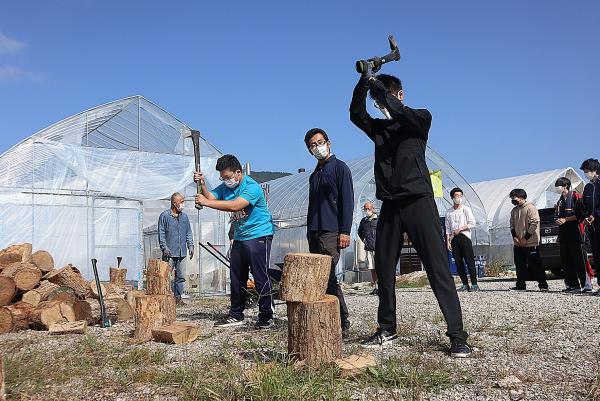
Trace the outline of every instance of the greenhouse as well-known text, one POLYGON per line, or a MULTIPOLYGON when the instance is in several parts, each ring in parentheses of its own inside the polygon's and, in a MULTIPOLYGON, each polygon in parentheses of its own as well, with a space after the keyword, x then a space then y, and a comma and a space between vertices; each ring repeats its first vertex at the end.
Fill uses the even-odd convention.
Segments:
MULTIPOLYGON (((269 205, 276 228, 271 257, 273 263, 281 263, 287 252, 308 252, 308 246, 306 238, 306 219, 308 207, 308 183, 311 171, 308 171, 277 179, 269 182, 269 205)), ((435 192, 438 211, 441 218, 452 204, 449 193, 452 188, 459 187, 463 189, 467 207, 471 207, 477 221, 477 226, 474 231, 473 240, 477 254, 486 255, 489 244, 486 216, 483 204, 474 190, 455 169, 431 148, 427 148, 426 158, 435 192)), ((362 270, 364 265, 364 254, 362 245, 356 233, 360 221, 363 216, 362 207, 367 200, 373 201, 378 210, 382 203, 375 199, 375 185, 373 168, 374 155, 347 161, 352 174, 355 194, 354 203, 354 222, 351 234, 351 246, 343 251, 337 269, 340 276, 346 272, 357 272, 362 270)), ((346 280, 353 280, 354 274, 345 274, 346 280)))
POLYGON ((555 190, 555 182, 559 177, 568 177, 572 183, 572 188, 582 194, 584 183, 582 179, 573 168, 568 167, 543 172, 482 182, 471 184, 482 201, 487 215, 486 219, 489 227, 491 245, 488 260, 497 260, 507 265, 513 265, 513 243, 510 231, 510 213, 513 207, 508 196, 512 189, 521 188, 525 190, 528 196, 527 200, 531 202, 539 209, 554 207, 559 197, 555 190))
MULTIPOLYGON (((53 255, 57 267, 70 263, 77 267, 89 280, 92 276, 90 259, 97 258, 101 280, 108 280, 108 267, 116 265, 116 256, 123 256, 123 267, 128 268, 127 279, 139 280, 148 257, 161 257, 155 234, 159 214, 169 207, 171 193, 181 191, 188 200, 186 210, 192 223, 195 241, 210 242, 224 251, 227 246, 228 214, 205 209, 199 214, 194 207, 193 197, 195 190, 192 180, 194 160, 191 140, 183 137, 190 127, 140 95, 101 105, 67 118, 30 136, 0 156, 0 247, 23 242, 32 242, 34 250, 45 249, 53 255)), ((196 247, 196 255, 193 260, 186 259, 189 291, 203 293, 224 293, 227 289, 227 269, 210 255, 196 247)), ((218 185, 218 176, 214 167, 220 152, 203 138, 201 142, 201 165, 210 186, 218 185)))

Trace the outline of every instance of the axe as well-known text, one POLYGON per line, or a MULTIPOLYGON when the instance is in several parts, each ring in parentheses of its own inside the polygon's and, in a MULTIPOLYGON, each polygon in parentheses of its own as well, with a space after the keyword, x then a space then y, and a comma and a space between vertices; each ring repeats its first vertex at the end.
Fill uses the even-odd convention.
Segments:
POLYGON ((101 311, 101 316, 100 327, 105 328, 111 327, 111 321, 107 315, 104 303, 104 297, 102 291, 98 273, 97 268, 97 259, 93 258, 95 259, 91 259, 94 276, 95 281, 98 294, 101 311))
MULTIPOLYGON (((194 154, 195 162, 195 171, 201 172, 200 161, 200 132, 197 130, 186 130, 188 131, 184 134, 184 138, 191 138, 193 143, 194 154)), ((202 190, 200 180, 197 183, 197 194, 201 194, 202 190)), ((195 203, 196 209, 201 210, 203 207, 200 205, 195 203)))

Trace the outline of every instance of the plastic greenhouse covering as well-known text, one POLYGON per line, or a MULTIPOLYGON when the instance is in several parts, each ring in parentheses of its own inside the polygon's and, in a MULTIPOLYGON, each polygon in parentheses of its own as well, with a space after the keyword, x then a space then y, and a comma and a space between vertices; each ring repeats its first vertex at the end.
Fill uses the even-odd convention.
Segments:
MULTIPOLYGON (((108 267, 116 265, 116 256, 122 256, 128 279, 139 280, 148 257, 160 257, 156 234, 156 224, 160 213, 169 207, 172 192, 182 192, 188 200, 186 210, 192 223, 195 243, 208 241, 225 251, 227 246, 228 214, 205 209, 198 213, 191 199, 195 193, 192 177, 194 166, 192 143, 182 135, 191 128, 140 95, 105 104, 65 119, 31 136, 0 156, 0 247, 23 242, 32 242, 34 250, 45 249, 53 255, 57 268, 71 262, 88 278, 92 277, 90 259, 97 258, 101 280, 108 280, 108 267)), ((194 260, 185 259, 189 290, 205 293, 226 292, 227 269, 196 245, 194 260)), ((220 152, 203 139, 201 143, 201 165, 210 186, 218 186, 218 176, 214 167, 220 152)))
POLYGON ((582 194, 584 183, 582 179, 572 167, 546 171, 538 173, 475 183, 471 185, 478 194, 484 206, 486 211, 491 243, 488 260, 497 260, 508 265, 513 265, 513 243, 510 231, 510 213, 513 207, 508 195, 512 189, 521 188, 527 192, 527 200, 531 202, 539 209, 554 207, 560 195, 554 191, 556 180, 561 177, 568 177, 572 183, 572 188, 582 194))
MULTIPOLYGON (((306 218, 308 207, 308 181, 312 170, 277 179, 269 182, 269 206, 276 226, 271 259, 274 264, 282 261, 287 252, 308 252, 308 246, 306 238, 306 218)), ((345 162, 350 168, 353 178, 355 195, 351 246, 343 250, 337 267, 339 275, 345 271, 357 271, 363 261, 362 246, 356 233, 360 221, 363 216, 362 211, 364 203, 368 200, 373 201, 378 210, 382 203, 375 199, 375 185, 373 168, 374 156, 369 156, 345 162)), ((438 154, 434 150, 427 148, 426 159, 430 171, 441 171, 443 196, 435 199, 441 217, 445 216, 445 212, 452 204, 449 193, 451 189, 458 186, 464 191, 465 204, 472 209, 477 221, 477 226, 474 231, 473 242, 476 247, 476 252, 485 255, 489 244, 485 210, 481 201, 469 184, 438 154)))

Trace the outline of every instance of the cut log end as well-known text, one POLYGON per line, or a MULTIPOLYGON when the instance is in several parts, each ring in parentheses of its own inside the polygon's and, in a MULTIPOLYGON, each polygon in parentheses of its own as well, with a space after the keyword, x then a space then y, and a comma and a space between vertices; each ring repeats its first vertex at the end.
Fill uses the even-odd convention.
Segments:
POLYGON ((280 299, 292 302, 313 302, 323 298, 325 294, 328 280, 331 269, 331 257, 326 255, 295 253, 290 253, 285 256, 283 273, 281 281, 280 294, 280 299))
POLYGON ((14 298, 17 292, 17 290, 13 279, 9 277, 0 276, 0 306, 4 306, 10 304, 14 298))
POLYGON ((52 271, 54 268, 54 260, 52 256, 49 252, 42 250, 38 250, 32 254, 32 263, 36 265, 42 272, 46 273, 52 271))

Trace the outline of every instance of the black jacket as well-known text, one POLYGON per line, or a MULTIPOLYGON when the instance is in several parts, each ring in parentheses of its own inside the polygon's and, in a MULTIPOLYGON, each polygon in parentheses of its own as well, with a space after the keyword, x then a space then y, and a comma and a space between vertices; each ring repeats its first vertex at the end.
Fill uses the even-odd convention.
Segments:
POLYGON ((586 184, 584 188, 583 195, 583 202, 585 210, 584 213, 586 218, 593 214, 596 221, 600 219, 600 179, 595 182, 591 182, 586 184))
POLYGON ((307 218, 307 225, 308 231, 329 231, 350 235, 354 206, 354 196, 352 176, 349 167, 342 161, 331 155, 323 165, 318 164, 309 179, 309 202, 307 218))
POLYGON ((358 236, 360 237, 364 244, 364 249, 368 251, 374 251, 375 249, 376 234, 378 218, 376 217, 373 218, 365 217, 361 219, 357 232, 358 236))
POLYGON ((369 136, 375 145, 375 160, 374 169, 376 185, 376 197, 381 200, 390 200, 424 196, 433 196, 433 191, 428 169, 425 158, 425 153, 432 116, 427 109, 413 109, 404 105, 395 97, 390 94, 379 80, 375 79, 371 82, 361 77, 354 90, 352 101, 350 107, 350 118, 352 122, 369 136), (392 117, 391 120, 372 118, 366 111, 366 97, 369 89, 380 104, 386 107, 392 117))

